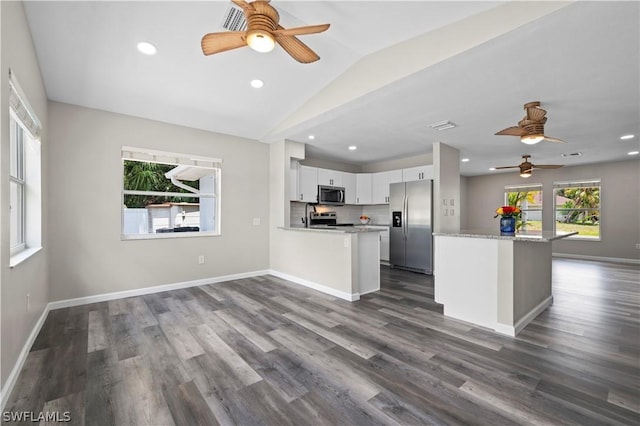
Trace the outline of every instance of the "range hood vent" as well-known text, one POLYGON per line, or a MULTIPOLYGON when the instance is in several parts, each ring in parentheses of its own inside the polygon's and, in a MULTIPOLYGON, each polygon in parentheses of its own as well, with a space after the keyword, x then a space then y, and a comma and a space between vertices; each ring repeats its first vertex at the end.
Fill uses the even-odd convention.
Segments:
POLYGON ((232 4, 229 4, 225 13, 223 19, 222 27, 229 31, 245 31, 247 28, 247 23, 242 9, 236 7, 232 4))

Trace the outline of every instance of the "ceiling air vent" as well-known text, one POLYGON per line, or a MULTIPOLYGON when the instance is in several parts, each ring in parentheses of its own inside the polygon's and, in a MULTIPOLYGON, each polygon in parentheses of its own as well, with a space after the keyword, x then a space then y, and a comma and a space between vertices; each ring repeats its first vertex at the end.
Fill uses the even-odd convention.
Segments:
POLYGON ((582 154, 582 152, 577 152, 573 153, 564 153, 560 155, 563 157, 568 157, 581 156, 582 154))
POLYGON ((443 122, 439 122, 431 124, 429 126, 434 129, 440 131, 449 129, 457 127, 456 126, 456 124, 450 121, 441 121, 443 122))
POLYGON ((236 7, 231 4, 228 7, 223 19, 222 27, 227 30, 232 31, 245 31, 247 27, 246 20, 242 9, 236 7))

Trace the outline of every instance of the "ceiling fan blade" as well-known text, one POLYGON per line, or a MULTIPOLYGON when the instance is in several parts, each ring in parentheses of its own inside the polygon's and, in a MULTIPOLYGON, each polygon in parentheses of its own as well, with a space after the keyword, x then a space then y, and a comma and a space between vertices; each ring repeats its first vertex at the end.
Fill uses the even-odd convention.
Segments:
POLYGON ((534 107, 530 108, 526 108, 526 110, 527 118, 532 121, 539 121, 545 118, 547 111, 541 108, 537 107, 534 107))
MULTIPOLYGON (((255 11, 255 10, 254 6, 244 0, 231 0, 234 4, 246 11, 255 11)), ((268 2, 270 0, 264 0, 268 2)))
POLYGON ((562 167, 565 165, 535 165, 532 167, 539 169, 557 169, 562 167))
POLYGON ((546 136, 544 136, 544 140, 549 142, 560 143, 566 143, 566 142, 560 139, 555 138, 546 136))
MULTIPOLYGON (((321 58, 305 44, 293 36, 279 36, 275 39, 287 53, 300 63, 313 63, 321 58)), ((280 30, 282 27, 278 26, 280 30)))
POLYGON ((232 31, 228 32, 210 33, 205 35, 202 39, 201 44, 204 55, 209 55, 226 51, 246 46, 247 45, 244 31, 232 31))
POLYGON ((519 127, 515 126, 501 130, 494 135, 503 135, 518 136, 522 136, 526 134, 525 130, 519 127))
POLYGON ((318 33, 326 31, 329 28, 330 24, 322 24, 320 25, 316 25, 300 27, 285 29, 279 26, 278 30, 271 32, 276 38, 280 36, 292 36, 318 33))
POLYGON ((500 167, 495 167, 496 171, 498 169, 507 169, 518 168, 521 166, 502 166, 500 167))

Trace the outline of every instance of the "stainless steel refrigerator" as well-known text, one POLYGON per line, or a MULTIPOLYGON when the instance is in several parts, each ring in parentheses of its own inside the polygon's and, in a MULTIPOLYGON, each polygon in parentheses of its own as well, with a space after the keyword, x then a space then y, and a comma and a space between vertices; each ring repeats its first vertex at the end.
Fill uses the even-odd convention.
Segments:
POLYGON ((433 215, 432 208, 432 180, 427 180, 408 182, 390 184, 390 202, 389 206, 391 218, 390 237, 390 263, 392 268, 400 268, 427 274, 433 274, 433 256, 432 221, 433 215))

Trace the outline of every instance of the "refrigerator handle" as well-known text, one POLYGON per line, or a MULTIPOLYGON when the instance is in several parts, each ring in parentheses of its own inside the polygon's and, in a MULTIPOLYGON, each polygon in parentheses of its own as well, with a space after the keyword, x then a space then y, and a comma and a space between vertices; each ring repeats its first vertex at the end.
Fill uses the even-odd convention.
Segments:
POLYGON ((406 196, 405 207, 405 220, 404 224, 405 228, 405 240, 407 239, 408 233, 408 229, 409 209, 409 198, 410 197, 406 196))

